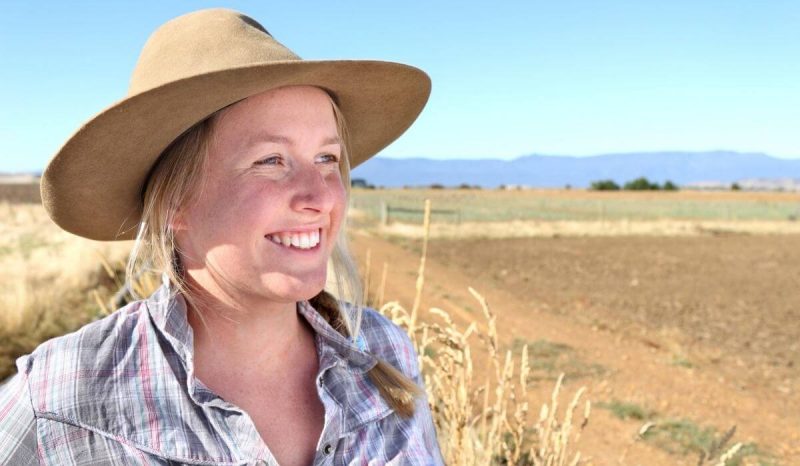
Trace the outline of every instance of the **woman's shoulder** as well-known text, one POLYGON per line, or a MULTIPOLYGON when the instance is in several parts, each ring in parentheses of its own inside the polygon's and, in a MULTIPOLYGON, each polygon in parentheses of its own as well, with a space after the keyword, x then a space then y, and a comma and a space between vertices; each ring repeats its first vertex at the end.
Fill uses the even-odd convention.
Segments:
POLYGON ((359 334, 367 351, 379 358, 389 362, 409 377, 415 377, 418 373, 417 355, 413 344, 406 331, 391 320, 373 308, 365 307, 362 314, 362 319, 359 334))
MULTIPOLYGON (((48 359, 70 356, 76 351, 91 352, 106 346, 119 344, 121 339, 130 341, 130 334, 142 323, 142 319, 146 318, 146 309, 143 301, 135 301, 124 306, 104 317, 88 323, 72 332, 52 338, 41 343, 28 355, 32 362, 42 362, 48 359)), ((96 360, 98 354, 92 354, 92 360, 96 360)))
POLYGON ((52 394, 67 393, 59 388, 69 385, 73 391, 86 384, 72 383, 79 380, 89 381, 97 377, 115 372, 119 363, 130 359, 130 351, 137 341, 136 334, 146 323, 147 315, 143 301, 137 301, 128 304, 107 316, 89 323, 74 331, 48 340, 38 345, 32 352, 17 359, 17 371, 23 374, 32 386, 48 387, 54 390, 38 390, 30 394, 35 406, 48 410, 57 410, 63 402, 68 405, 71 401, 68 397, 57 397, 52 394), (40 400, 36 399, 38 393, 49 393, 50 395, 40 400))

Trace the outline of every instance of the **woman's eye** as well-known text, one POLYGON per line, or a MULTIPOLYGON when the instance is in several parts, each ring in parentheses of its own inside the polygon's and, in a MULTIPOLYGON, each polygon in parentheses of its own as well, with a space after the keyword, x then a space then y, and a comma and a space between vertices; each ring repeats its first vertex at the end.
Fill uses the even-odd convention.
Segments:
POLYGON ((338 163, 339 159, 338 155, 332 154, 325 154, 320 156, 323 162, 338 163))
POLYGON ((276 156, 270 156, 259 160, 254 163, 256 165, 275 165, 279 164, 281 160, 280 156, 274 155, 276 156))

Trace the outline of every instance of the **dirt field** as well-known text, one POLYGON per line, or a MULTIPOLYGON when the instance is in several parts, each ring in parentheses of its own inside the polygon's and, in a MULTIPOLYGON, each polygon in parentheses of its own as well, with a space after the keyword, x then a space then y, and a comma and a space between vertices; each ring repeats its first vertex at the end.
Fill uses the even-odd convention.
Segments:
POLYGON ((5 201, 11 203, 26 203, 37 204, 41 203, 40 189, 38 183, 4 183, 0 182, 0 202, 5 201))
POLYGON ((447 265, 461 269, 482 283, 513 290, 536 301, 538 305, 586 324, 604 326, 617 331, 652 334, 651 342, 683 354, 675 354, 686 363, 700 366, 724 360, 748 369, 741 374, 757 379, 767 379, 784 391, 800 387, 800 244, 800 236, 749 236, 734 235, 687 238, 667 237, 512 239, 499 241, 473 240, 431 243, 431 257, 447 265))
MULTIPOLYGON (((735 440, 748 443, 753 453, 742 464, 800 464, 800 346, 800 291, 800 236, 719 235, 692 237, 627 237, 434 240, 430 243, 425 305, 445 308, 466 322, 480 319, 476 304, 465 291, 470 285, 485 293, 498 316, 498 325, 509 349, 525 342, 533 345, 537 378, 550 381, 556 372, 566 372, 569 386, 587 385, 595 407, 591 426, 581 444, 593 464, 697 464, 697 456, 668 442, 635 440, 637 431, 647 422, 695 427, 687 430, 707 428, 720 433, 736 424, 735 440), (620 416, 621 406, 646 413, 631 417, 620 416)), ((371 253, 372 284, 379 282, 383 260, 391 264, 385 296, 411 304, 420 247, 420 240, 387 239, 365 233, 354 236, 354 248, 363 262, 367 248, 371 253)), ((541 396, 545 396, 548 384, 543 382, 541 396)))

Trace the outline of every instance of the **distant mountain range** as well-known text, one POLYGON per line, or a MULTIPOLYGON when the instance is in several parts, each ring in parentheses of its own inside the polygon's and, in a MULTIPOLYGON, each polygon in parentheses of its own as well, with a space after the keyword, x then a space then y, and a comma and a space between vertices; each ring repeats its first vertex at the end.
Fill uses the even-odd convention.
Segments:
POLYGON ((386 187, 423 186, 434 184, 457 186, 465 183, 490 188, 506 185, 515 185, 535 187, 588 187, 593 180, 610 179, 620 184, 642 176, 659 183, 669 180, 679 185, 709 188, 727 186, 734 182, 748 180, 748 187, 763 189, 800 189, 800 160, 779 159, 762 153, 745 153, 729 151, 708 152, 657 152, 608 154, 582 157, 541 155, 527 155, 512 160, 480 159, 455 159, 443 160, 423 158, 394 159, 381 157, 372 158, 354 170, 351 177, 364 179, 370 184, 386 187))
MULTIPOLYGON (((623 153, 580 157, 571 156, 529 155, 510 160, 484 159, 447 159, 411 158, 399 159, 375 157, 355 169, 351 178, 360 178, 375 186, 392 187, 441 185, 451 187, 467 184, 490 188, 514 186, 563 188, 568 185, 577 188, 588 187, 593 181, 610 179, 620 184, 643 176, 654 182, 663 183, 668 180, 681 186, 702 189, 725 189, 735 182, 745 189, 765 189, 800 190, 800 159, 780 159, 761 153, 746 153, 730 151, 696 152, 672 152, 623 153)), ((0 174, 0 183, 22 183, 35 181, 41 173, 0 174)))

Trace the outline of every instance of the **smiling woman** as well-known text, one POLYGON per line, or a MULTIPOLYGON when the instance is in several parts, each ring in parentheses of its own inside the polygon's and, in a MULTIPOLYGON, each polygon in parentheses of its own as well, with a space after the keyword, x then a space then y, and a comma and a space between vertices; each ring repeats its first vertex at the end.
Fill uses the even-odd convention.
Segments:
POLYGON ((187 281, 196 288, 236 297, 236 307, 253 310, 255 303, 250 300, 294 306, 298 296, 307 300, 324 288, 327 276, 327 263, 340 230, 347 196, 340 169, 341 146, 323 143, 325 139, 339 138, 330 97, 319 88, 308 86, 290 86, 270 90, 250 97, 215 114, 212 124, 213 131, 201 184, 203 188, 192 202, 176 212, 170 227, 174 234, 187 281), (266 130, 281 135, 282 143, 247 136, 266 130), (319 233, 317 248, 309 248, 309 233, 316 238, 319 233), (277 237, 282 242, 279 247, 273 239, 277 237))
POLYGON ((54 221, 67 231, 99 240, 136 239, 128 264, 128 279, 151 269, 162 273, 163 284, 152 296, 136 301, 73 334, 50 340, 17 361, 19 373, 0 391, 0 463, 5 464, 388 464, 442 464, 440 453, 413 346, 403 331, 373 310, 360 305, 356 291, 348 303, 325 290, 329 260, 333 263, 338 296, 359 288, 357 272, 347 250, 344 222, 349 194, 349 171, 397 138, 414 121, 427 100, 431 85, 425 73, 403 64, 371 61, 303 61, 276 41, 255 20, 230 10, 214 9, 188 14, 166 23, 151 36, 134 71, 129 95, 82 126, 50 161, 42 180, 43 202, 54 221))

